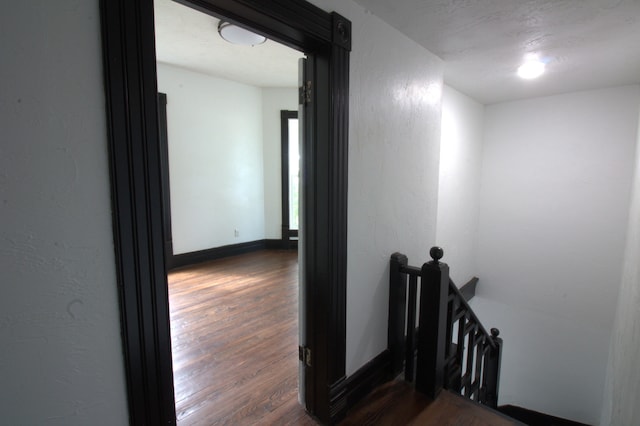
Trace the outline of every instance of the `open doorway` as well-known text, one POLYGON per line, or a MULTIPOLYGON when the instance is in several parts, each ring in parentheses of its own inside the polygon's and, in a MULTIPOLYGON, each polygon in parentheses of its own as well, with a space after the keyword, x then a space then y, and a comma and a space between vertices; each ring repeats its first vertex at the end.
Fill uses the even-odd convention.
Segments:
MULTIPOLYGON (((101 4, 106 105, 109 139, 115 254, 120 292, 125 367, 131 424, 174 424, 175 416, 169 324, 169 312, 163 242, 160 158, 157 146, 158 128, 156 71, 154 49, 153 0, 113 1, 103 0, 101 4)), ((305 87, 314 88, 306 98, 305 119, 310 125, 304 127, 314 148, 303 153, 305 198, 303 202, 305 237, 302 245, 304 264, 301 288, 310 295, 305 302, 306 320, 301 327, 306 333, 305 352, 313 357, 302 367, 304 379, 304 405, 308 412, 325 422, 338 418, 346 410, 350 386, 345 380, 346 292, 346 202, 349 57, 351 46, 350 21, 335 13, 329 13, 302 0, 280 0, 274 3, 255 0, 180 0, 212 15, 233 17, 234 22, 256 30, 288 46, 304 51, 309 59, 305 87)))
MULTIPOLYGON (((218 32, 226 21, 168 0, 156 0, 154 4, 160 128, 163 143, 163 166, 166 256, 169 261, 168 285, 176 414, 178 424, 264 422, 305 414, 297 402, 298 346, 298 267, 296 245, 284 244, 286 234, 280 235, 281 182, 281 109, 298 109, 298 60, 304 54, 270 40, 248 45, 228 43, 218 32)), ((287 161, 287 165, 299 170, 297 128, 287 126, 283 133, 296 144, 287 144, 297 163, 287 161)), ((289 206, 290 190, 287 194, 287 213, 294 212, 297 241, 297 206, 289 206)), ((296 191, 292 201, 297 203, 297 183, 291 175, 288 181, 296 191)))

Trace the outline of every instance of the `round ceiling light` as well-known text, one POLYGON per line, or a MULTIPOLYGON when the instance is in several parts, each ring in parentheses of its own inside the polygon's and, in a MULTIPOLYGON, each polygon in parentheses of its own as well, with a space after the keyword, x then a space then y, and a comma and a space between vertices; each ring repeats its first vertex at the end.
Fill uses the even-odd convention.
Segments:
POLYGON ((532 79, 536 78, 540 76, 544 73, 545 69, 545 63, 541 61, 536 57, 531 57, 524 62, 518 69, 518 74, 521 78, 526 79, 532 79))
POLYGON ((223 39, 231 43, 240 45, 251 46, 262 44, 266 41, 266 37, 252 32, 228 22, 221 21, 218 27, 218 32, 223 39))

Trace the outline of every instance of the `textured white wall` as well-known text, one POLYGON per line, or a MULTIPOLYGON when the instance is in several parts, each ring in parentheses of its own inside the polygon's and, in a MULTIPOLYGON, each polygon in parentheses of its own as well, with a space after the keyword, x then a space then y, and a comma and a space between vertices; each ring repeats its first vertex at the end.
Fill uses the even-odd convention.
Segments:
POLYGON ((312 1, 327 10, 335 10, 353 21, 353 48, 350 66, 350 105, 348 214, 347 333, 347 374, 351 374, 387 347, 388 288, 389 258, 395 250, 407 254, 412 264, 420 264, 427 259, 429 247, 434 244, 437 204, 442 78, 442 61, 354 3, 335 0, 312 1))
POLYGON ((98 1, 33 1, 5 4, 0 17, 0 49, 3 57, 0 69, 0 127, 3 133, 0 148, 0 267, 2 273, 0 314, 0 423, 16 425, 125 425, 128 420, 113 247, 101 54, 98 1))
MULTIPOLYGON (((1 70, 3 100, 0 104, 3 135, 0 184, 3 206, 1 240, 4 281, 0 309, 0 378, 4 386, 0 399, 1 418, 17 424, 127 424, 127 413, 112 239, 98 1, 59 1, 54 3, 34 0, 30 2, 16 2, 2 12, 0 45, 7 60, 1 70)), ((354 48, 351 65, 349 260, 347 369, 350 374, 386 347, 388 258, 392 251, 403 250, 413 262, 423 261, 435 238, 436 203, 438 175, 441 61, 350 1, 313 0, 326 10, 337 10, 353 21, 354 48)))
MULTIPOLYGON (((608 346, 620 281, 637 131, 639 86, 626 86, 487 106, 485 112, 485 133, 478 249, 479 295, 489 297, 528 317, 544 317, 557 327, 541 324, 540 332, 526 337, 535 342, 534 351, 517 353, 506 351, 501 398, 529 408, 589 423, 599 422, 608 346), (547 370, 535 368, 536 361, 552 351, 559 355, 550 360, 555 366, 547 370), (536 379, 517 381, 518 377, 536 379), (554 334, 552 339, 543 331, 554 334)), ((514 340, 513 347, 523 347, 522 337, 505 335, 505 345, 514 340)), ((494 326, 509 322, 508 315, 494 326)))
MULTIPOLYGON (((614 426, 640 424, 640 369, 637 364, 640 359, 640 205, 640 120, 639 118, 638 139, 636 150, 635 177, 634 181, 630 211, 622 280, 618 301, 616 318, 611 340, 602 414, 601 424, 614 426)), ((640 99, 638 99, 638 107, 640 110, 640 99)))
POLYGON ((280 239, 282 222, 281 209, 281 143, 280 110, 298 110, 298 93, 297 88, 262 88, 263 130, 264 152, 264 193, 265 239, 280 239))
POLYGON ((165 64, 158 64, 158 90, 167 94, 167 109, 172 227, 174 253, 178 254, 249 241, 264 239, 264 203, 262 122, 262 94, 259 88, 221 79, 165 64), (236 229, 240 232, 238 238, 233 234, 236 229))
POLYGON ((443 261, 449 264, 451 276, 457 285, 461 286, 474 276, 478 275, 476 259, 477 253, 478 215, 479 211, 484 119, 484 106, 445 84, 442 102, 442 132, 441 137, 437 227, 436 244, 444 248, 445 253, 443 261))
MULTIPOLYGON (((475 295, 470 304, 486 328, 497 327, 504 341, 500 376, 499 405, 510 404, 561 417, 594 425, 598 422, 603 393, 603 387, 608 346, 608 333, 599 328, 586 326, 569 318, 560 318, 537 310, 510 305, 493 300, 493 295, 485 296, 475 295)), ((485 283, 481 280, 477 289, 481 291, 485 283)))

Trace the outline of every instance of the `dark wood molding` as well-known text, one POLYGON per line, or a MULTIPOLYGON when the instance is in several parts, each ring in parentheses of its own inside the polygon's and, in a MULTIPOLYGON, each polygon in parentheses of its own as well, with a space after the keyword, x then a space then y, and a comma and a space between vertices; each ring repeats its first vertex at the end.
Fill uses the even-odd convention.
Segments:
POLYGON ((282 241, 278 239, 264 239, 217 247, 203 250, 173 255, 172 263, 172 269, 175 269, 200 263, 223 258, 265 249, 276 250, 284 249, 282 241))
POLYGON ((480 278, 474 277, 470 280, 460 288, 460 292, 461 292, 465 300, 468 301, 472 299, 475 295, 477 284, 480 278))
POLYGON ((100 1, 111 185, 115 257, 121 305, 121 323, 130 425, 172 424, 176 422, 174 403, 168 296, 164 254, 162 187, 158 143, 158 109, 156 80, 153 1, 104 0, 100 1))
POLYGON ((271 250, 298 250, 298 240, 290 240, 286 247, 281 239, 265 239, 266 249, 271 250))
POLYGON ((351 35, 351 22, 340 15, 334 12, 331 14, 332 24, 332 43, 337 47, 347 52, 351 51, 351 44, 352 40, 351 35))
POLYGON ((347 378, 336 383, 331 390, 332 422, 337 422, 344 418, 347 412, 351 408, 376 387, 393 378, 391 367, 391 352, 387 349, 382 352, 347 378))
POLYGON ((408 258, 403 254, 397 252, 392 254, 390 261, 390 272, 388 324, 388 342, 387 346, 391 354, 391 368, 394 376, 399 374, 403 371, 404 367, 406 336, 405 335, 406 329, 407 301, 407 279, 406 274, 401 274, 401 268, 408 266, 408 258))
POLYGON ((294 49, 307 52, 321 50, 333 41, 333 28, 331 15, 318 7, 305 1, 288 0, 176 0, 174 1, 218 17, 224 17, 226 21, 249 28, 254 32, 259 33, 290 47, 294 49))
POLYGON ((587 426, 586 424, 563 418, 561 418, 543 413, 512 405, 503 405, 492 411, 497 412, 510 419, 515 419, 520 421, 527 425, 542 425, 565 426, 587 426))
POLYGON ((174 267, 173 262, 173 247, 172 234, 171 213, 170 190, 169 155, 168 142, 167 109, 167 95, 164 93, 158 93, 158 128, 159 134, 158 141, 159 145, 162 189, 163 217, 164 241, 164 248, 166 269, 169 270, 174 267))
POLYGON ((266 240, 256 240, 258 241, 253 241, 223 246, 179 254, 173 256, 172 264, 174 269, 196 264, 218 259, 265 249, 267 248, 266 240))
MULTIPOLYGON (((176 424, 174 403, 164 237, 161 157, 158 147, 158 109, 153 0, 100 0, 113 214, 114 241, 121 308, 121 317, 130 420, 130 424, 176 424)), ((300 0, 179 0, 184 4, 254 30, 315 58, 315 109, 312 133, 313 139, 307 163, 310 180, 307 194, 310 202, 304 209, 309 221, 300 242, 305 245, 304 258, 306 273, 302 284, 313 302, 305 305, 309 317, 306 326, 307 343, 314 353, 314 362, 305 375, 306 409, 324 423, 331 419, 330 393, 345 377, 346 317, 346 281, 348 97, 350 29, 348 20, 300 0)))
POLYGON ((332 44, 330 74, 331 89, 330 98, 331 123, 328 150, 327 203, 329 210, 328 224, 329 236, 329 245, 327 253, 329 280, 333 284, 328 286, 325 294, 328 311, 324 312, 326 324, 326 340, 321 344, 328 352, 327 375, 331 384, 339 382, 345 377, 346 327, 347 225, 347 195, 348 177, 347 173, 348 151, 349 66, 349 55, 351 43, 350 22, 334 12, 332 18, 333 28, 338 23, 349 28, 347 33, 341 34, 339 39, 334 39, 332 44))

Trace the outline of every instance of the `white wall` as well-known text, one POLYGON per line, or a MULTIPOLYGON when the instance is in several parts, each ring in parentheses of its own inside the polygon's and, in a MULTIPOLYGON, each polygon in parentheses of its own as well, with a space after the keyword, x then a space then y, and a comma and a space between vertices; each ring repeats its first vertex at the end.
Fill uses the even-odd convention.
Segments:
MULTIPOLYGON (((497 327, 504 340, 500 375, 499 405, 510 404, 576 421, 594 425, 598 423, 603 393, 604 370, 608 348, 607 333, 568 319, 560 318, 531 309, 510 305, 494 300, 492 296, 475 295, 470 304, 486 328, 497 327)), ((484 283, 481 279, 477 290, 482 290, 484 283)))
MULTIPOLYGON (((36 0, 16 3, 2 11, 0 41, 6 60, 0 72, 3 89, 2 113, 3 143, 0 183, 3 207, 1 243, 5 284, 0 304, 1 319, 0 374, 4 386, 0 399, 2 418, 13 423, 38 424, 127 424, 127 414, 112 238, 98 0, 74 2, 63 0, 54 3, 36 0)), ((337 10, 354 22, 351 68, 349 194, 348 370, 353 372, 386 347, 388 257, 394 250, 403 250, 413 260, 424 259, 435 238, 440 109, 439 92, 442 76, 442 62, 349 0, 313 0, 325 10, 337 10)), ((240 227, 242 238, 251 232, 240 227)))
POLYGON ((263 130, 264 152, 264 203, 265 239, 280 239, 282 222, 281 201, 281 143, 280 110, 298 110, 298 92, 296 88, 262 88, 263 130))
MULTIPOLYGON (((601 423, 603 425, 628 425, 640 423, 640 369, 637 364, 640 359, 640 282, 640 125, 639 118, 638 137, 636 149, 635 176, 629 218, 622 282, 619 294, 615 324, 611 340, 601 423)), ((640 98, 637 105, 640 107, 640 98)))
MULTIPOLYGON (((435 231, 437 203, 442 79, 442 61, 354 3, 330 0, 311 1, 326 10, 335 10, 352 20, 354 45, 351 56, 350 111, 348 252, 347 373, 352 373, 386 348, 388 297, 388 259, 393 251, 402 251, 416 264, 427 260, 429 248, 435 243, 435 231)), ((277 235, 271 221, 276 210, 270 200, 265 203, 265 218, 270 223, 267 238, 277 235)), ((176 229, 174 224, 174 247, 177 253, 176 229)), ((176 199, 172 182, 172 207, 176 199)), ((169 127, 169 144, 173 140, 169 127)))
POLYGON ((412 264, 424 262, 428 256, 428 249, 434 244, 437 203, 442 77, 442 61, 354 3, 335 0, 315 1, 325 10, 334 10, 352 20, 353 44, 350 67, 350 104, 348 215, 347 315, 347 374, 351 374, 387 347, 388 288, 389 258, 395 250, 407 254, 412 264))
POLYGON ((0 127, 3 133, 0 148, 0 268, 2 272, 0 311, 0 415, 3 424, 26 425, 125 425, 128 419, 113 246, 101 54, 98 1, 33 1, 5 4, 0 15, 0 49, 3 57, 0 69, 0 127))
POLYGON ((445 85, 442 100, 442 123, 436 243, 443 248, 445 253, 443 261, 449 264, 452 279, 460 286, 478 274, 476 261, 477 252, 478 219, 480 199, 480 187, 482 167, 482 154, 484 130, 484 106, 471 98, 450 87, 445 85))
POLYGON ((167 109, 172 227, 174 254, 190 252, 244 242, 264 239, 264 186, 262 128, 262 94, 259 88, 194 72, 165 64, 158 64, 158 90, 167 94, 167 109), (240 232, 238 238, 233 234, 236 229, 240 232))
MULTIPOLYGON (((530 353, 505 352, 501 401, 589 423, 599 422, 609 337, 615 312, 626 230, 637 131, 639 86, 628 86, 512 102, 488 106, 485 111, 485 133, 478 248, 479 295, 505 305, 528 318, 545 318, 538 331, 526 337, 534 343, 530 353), (548 359, 555 364, 550 370, 538 369, 536 359, 548 359), (533 378, 516 382, 516 377, 533 378), (548 357, 553 352, 558 356, 548 357)), ((523 346, 515 340, 524 338, 505 334, 505 345, 514 340, 513 348, 523 346)), ((508 325, 508 315, 490 326, 508 325)))

